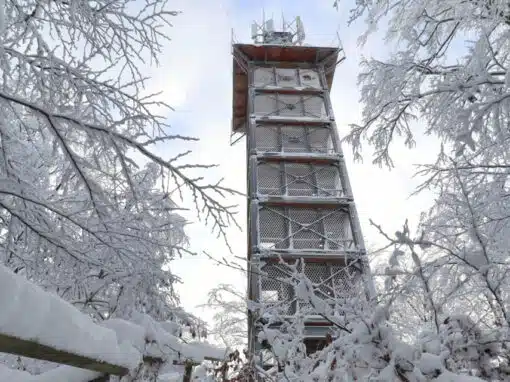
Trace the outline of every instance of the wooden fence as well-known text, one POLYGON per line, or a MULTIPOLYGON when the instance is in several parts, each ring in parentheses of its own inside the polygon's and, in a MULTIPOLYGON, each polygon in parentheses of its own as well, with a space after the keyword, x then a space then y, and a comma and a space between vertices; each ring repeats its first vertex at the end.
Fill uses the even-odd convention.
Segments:
MULTIPOLYGON (((130 372, 126 367, 110 363, 57 349, 53 347, 39 344, 35 341, 26 340, 3 334, 0 334, 0 353, 6 353, 60 364, 87 370, 98 373, 90 379, 90 382, 99 382, 108 381, 110 376, 117 376, 121 377, 126 375, 130 372)), ((179 361, 174 361, 174 365, 180 365, 184 367, 183 382, 191 381, 193 366, 200 364, 191 359, 183 359, 179 361)), ((150 357, 146 357, 142 360, 147 364, 163 363, 162 359, 150 357)), ((222 361, 222 359, 211 357, 204 357, 204 359, 211 361, 222 361)))
MULTIPOLYGON (((83 369, 80 373, 90 377, 89 381, 93 382, 107 381, 110 376, 126 376, 130 371, 127 367, 99 359, 100 356, 85 356, 77 351, 63 351, 61 346, 55 346, 49 341, 42 342, 31 338, 23 331, 18 331, 13 335, 14 326, 0 326, 0 353, 6 353, 60 364, 76 368, 83 369)), ((0 317, 2 307, 9 307, 9 304, 19 303, 22 309, 11 309, 11 315, 7 321, 16 324, 16 321, 33 316, 36 324, 38 315, 37 306, 27 306, 25 311, 25 304, 45 298, 52 299, 54 304, 59 305, 58 313, 63 315, 60 319, 71 321, 84 317, 82 313, 54 295, 52 295, 0 265, 0 281, 4 290, 0 292, 0 317)), ((184 369, 183 381, 190 381, 193 365, 197 365, 194 359, 184 358, 190 356, 186 354, 174 364, 181 365, 184 369)), ((143 361, 145 365, 163 365, 163 358, 145 357, 143 361)), ((90 322, 92 326, 81 330, 85 332, 107 330, 107 328, 90 322)), ((215 356, 207 356, 203 359, 213 361, 223 361, 215 356)), ((37 381, 37 377, 26 373, 28 381, 37 381)), ((102 337, 99 346, 103 347, 102 337)), ((59 370, 52 370, 47 373, 52 373, 59 370)), ((90 354, 82 349, 82 353, 90 354)), ((27 325, 32 326, 29 320, 27 325)), ((118 336, 109 341, 115 340, 118 336)), ((74 380, 65 380, 69 382, 74 380)))
POLYGON ((0 352, 52 362, 89 370, 107 374, 122 376, 127 374, 130 371, 124 367, 107 363, 97 360, 59 350, 53 348, 39 343, 18 338, 0 333, 0 352))

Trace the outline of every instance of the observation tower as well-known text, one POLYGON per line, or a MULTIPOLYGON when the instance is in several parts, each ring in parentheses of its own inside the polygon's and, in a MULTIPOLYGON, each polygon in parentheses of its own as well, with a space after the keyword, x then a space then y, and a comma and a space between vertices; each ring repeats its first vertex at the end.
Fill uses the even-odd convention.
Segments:
POLYGON ((343 299, 357 295, 367 297, 373 292, 362 234, 338 134, 329 93, 332 85, 336 67, 346 58, 340 43, 334 47, 306 46, 303 23, 299 17, 289 23, 283 22, 282 31, 275 30, 273 20, 252 24, 252 44, 232 43, 233 61, 233 111, 231 143, 237 143, 245 136, 246 145, 248 229, 247 246, 248 276, 248 298, 255 303, 249 312, 249 353, 257 356, 262 364, 266 363, 262 344, 257 340, 261 321, 267 320, 267 312, 277 312, 278 320, 273 320, 276 327, 284 320, 292 320, 299 312, 308 311, 305 322, 305 343, 308 351, 312 352, 321 346, 331 328, 331 323, 310 311, 310 307, 297 299, 292 283, 286 282, 289 277, 288 267, 280 261, 298 265, 314 284, 314 291, 317 296, 338 304, 343 299))

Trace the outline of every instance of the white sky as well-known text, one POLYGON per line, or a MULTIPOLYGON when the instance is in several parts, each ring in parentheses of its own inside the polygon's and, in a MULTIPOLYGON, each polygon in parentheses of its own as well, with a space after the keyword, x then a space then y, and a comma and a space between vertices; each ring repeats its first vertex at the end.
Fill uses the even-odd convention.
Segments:
MULTIPOLYGON (((333 0, 316 0, 315 5, 305 0, 271 1, 230 1, 178 0, 173 2, 175 8, 184 12, 175 18, 171 38, 159 69, 154 71, 153 86, 163 90, 165 99, 176 109, 168 117, 176 133, 198 136, 202 141, 185 147, 194 149, 193 160, 203 163, 218 163, 220 167, 206 171, 211 179, 225 178, 226 184, 241 191, 245 192, 245 140, 232 147, 230 146, 232 79, 231 32, 234 28, 237 41, 249 43, 250 25, 255 18, 260 22, 263 6, 268 17, 272 12, 278 21, 282 10, 287 18, 301 15, 307 35, 306 42, 325 45, 331 42, 338 31, 348 59, 338 67, 331 92, 334 110, 340 136, 346 135, 349 123, 359 122, 361 110, 357 85, 358 65, 361 56, 385 57, 389 54, 380 38, 373 37, 363 49, 357 47, 357 38, 363 29, 362 22, 348 28, 346 21, 351 1, 343 0, 345 9, 338 12, 332 7, 333 0)), ((412 179, 413 164, 427 162, 438 146, 435 139, 423 136, 412 151, 398 144, 393 152, 396 168, 390 171, 371 165, 370 154, 367 150, 364 163, 353 163, 350 146, 343 145, 356 203, 366 244, 371 249, 383 243, 368 221, 369 217, 383 225, 389 233, 395 232, 408 216, 415 223, 420 211, 427 209, 432 195, 408 198, 418 181, 412 179)), ((246 275, 224 267, 216 266, 204 256, 188 257, 172 262, 172 270, 185 281, 179 288, 183 307, 207 319, 211 312, 195 307, 206 302, 207 292, 219 283, 232 283, 244 290, 246 283, 246 275)), ((246 234, 233 227, 229 231, 229 239, 235 254, 230 254, 224 243, 199 222, 188 228, 192 250, 199 252, 206 250, 217 258, 246 258, 246 234)), ((244 198, 238 197, 228 203, 239 203, 239 222, 244 228, 246 223, 244 198)), ((163 147, 162 152, 169 150, 168 156, 176 155, 173 147, 163 147)))

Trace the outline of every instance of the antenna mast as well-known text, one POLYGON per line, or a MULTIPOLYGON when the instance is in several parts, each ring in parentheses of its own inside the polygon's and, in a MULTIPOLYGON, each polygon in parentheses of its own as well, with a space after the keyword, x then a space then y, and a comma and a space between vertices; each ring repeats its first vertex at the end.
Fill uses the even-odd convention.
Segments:
POLYGON ((289 23, 287 23, 282 12, 282 23, 281 30, 275 30, 275 24, 273 16, 267 20, 265 18, 265 11, 263 11, 263 20, 261 24, 253 21, 251 30, 252 38, 255 44, 296 46, 303 45, 305 34, 304 27, 300 17, 298 16, 289 23))

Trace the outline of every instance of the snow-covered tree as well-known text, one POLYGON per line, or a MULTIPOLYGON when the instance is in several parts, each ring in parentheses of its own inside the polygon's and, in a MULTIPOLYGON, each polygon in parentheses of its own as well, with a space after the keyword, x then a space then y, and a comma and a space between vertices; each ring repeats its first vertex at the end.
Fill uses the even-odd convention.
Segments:
POLYGON ((422 216, 416 235, 412 235, 407 224, 394 235, 386 234, 383 227, 374 224, 395 249, 385 270, 381 299, 388 307, 389 320, 399 336, 432 353, 441 355, 443 367, 452 372, 464 375, 473 374, 485 380, 508 380, 509 279, 507 274, 509 249, 508 178, 509 170, 508 146, 510 115, 509 32, 510 9, 507 1, 365 0, 357 1, 350 21, 366 18, 367 30, 361 39, 362 45, 374 30, 385 29, 391 52, 387 60, 373 58, 363 60, 360 79, 363 114, 361 123, 354 125, 346 140, 351 143, 357 156, 361 154, 361 143, 366 140, 375 151, 374 162, 394 166, 391 148, 402 135, 406 145, 412 148, 423 132, 437 137, 439 155, 421 166, 419 173, 424 181, 418 192, 434 192, 437 196, 432 209, 422 216))
POLYGON ((209 223, 215 231, 224 236, 226 227, 234 222, 234 208, 224 203, 224 197, 234 193, 219 182, 209 184, 198 173, 212 165, 185 163, 187 151, 160 156, 156 148, 177 140, 188 142, 196 139, 174 133, 165 121, 168 108, 157 94, 150 94, 145 88, 147 62, 157 62, 170 32, 171 20, 178 13, 170 9, 166 1, 134 0, 62 1, 12 0, 0 2, 0 184, 0 261, 14 271, 58 294, 98 320, 116 317, 129 318, 134 314, 145 313, 157 320, 171 320, 200 326, 200 322, 180 309, 178 298, 173 288, 177 279, 168 263, 177 256, 189 253, 184 229, 186 222, 178 213, 183 194, 189 195, 198 217, 209 223))
POLYGON ((2 223, 2 260, 17 272, 22 272, 101 317, 130 314, 125 309, 151 310, 154 314, 165 315, 163 305, 172 303, 174 275, 161 269, 172 257, 186 251, 186 240, 183 229, 185 222, 179 215, 175 200, 179 192, 189 191, 194 196, 197 212, 211 221, 220 234, 233 217, 230 207, 220 204, 221 197, 231 192, 218 184, 206 184, 189 170, 202 166, 178 163, 187 152, 164 158, 155 154, 154 145, 176 139, 189 140, 194 139, 173 134, 160 113, 164 105, 157 97, 144 93, 143 59, 150 58, 156 61, 168 32, 164 27, 176 13, 167 9, 167 2, 110 1, 106 2, 11 1, 4 3, 2 27, 0 109, 2 115, 0 127, 2 155, 0 160, 2 223), (167 289, 170 300, 157 302, 160 289, 167 289))
POLYGON ((364 106, 362 123, 354 125, 347 139, 359 154, 361 139, 366 138, 376 151, 375 162, 391 164, 390 147, 396 136, 404 136, 406 144, 411 148, 419 131, 414 122, 419 119, 428 134, 435 134, 449 148, 447 154, 453 149, 452 153, 475 166, 481 163, 496 165, 495 160, 503 160, 508 121, 509 53, 508 41, 510 10, 506 1, 472 1, 452 0, 448 1, 406 0, 362 0, 356 2, 351 21, 364 17, 368 26, 366 34, 362 36, 361 42, 365 41, 372 32, 386 26, 387 38, 394 48, 388 60, 367 59, 363 60, 359 79, 364 106))
POLYGON ((227 347, 241 349, 246 347, 247 343, 247 314, 246 291, 239 291, 236 286, 229 284, 221 284, 209 291, 206 307, 214 311, 213 321, 213 325, 208 334, 215 337, 227 347))

